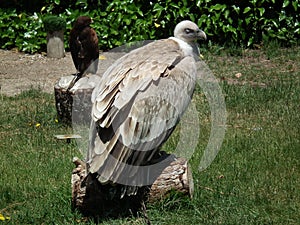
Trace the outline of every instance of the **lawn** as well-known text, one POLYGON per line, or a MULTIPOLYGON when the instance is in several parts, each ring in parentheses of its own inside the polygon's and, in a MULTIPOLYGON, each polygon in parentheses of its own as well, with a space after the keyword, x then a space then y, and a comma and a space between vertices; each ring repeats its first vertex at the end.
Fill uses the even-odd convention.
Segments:
MULTIPOLYGON (((201 88, 197 88, 194 97, 201 127, 198 145, 190 161, 193 172, 195 192, 192 200, 175 195, 166 200, 148 206, 148 215, 153 224, 294 224, 300 224, 300 76, 300 55, 298 47, 283 49, 274 44, 257 50, 238 49, 225 49, 212 46, 209 50, 202 51, 206 63, 219 80, 225 99, 227 114, 226 134, 219 153, 211 165, 204 171, 198 172, 199 161, 208 142, 211 121, 208 102, 201 88)), ((75 142, 68 143, 54 139, 55 134, 73 133, 71 129, 65 127, 56 121, 56 113, 53 96, 36 90, 29 90, 15 97, 1 96, 0 131, 0 224, 95 224, 83 218, 78 212, 71 212, 71 172, 73 168, 72 157, 81 155, 75 142)), ((121 218, 119 219, 106 219, 99 224, 143 224, 142 218, 121 218)), ((175 148, 178 131, 164 148, 170 151, 175 148)))

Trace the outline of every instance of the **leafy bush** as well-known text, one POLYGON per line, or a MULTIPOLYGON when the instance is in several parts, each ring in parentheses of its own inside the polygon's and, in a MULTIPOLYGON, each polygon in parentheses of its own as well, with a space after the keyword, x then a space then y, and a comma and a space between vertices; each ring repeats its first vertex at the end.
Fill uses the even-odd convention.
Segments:
POLYGON ((0 23, 0 42, 1 48, 5 48, 8 49, 16 47, 21 51, 32 53, 39 51, 46 48, 46 35, 43 29, 43 23, 40 15, 36 13, 31 14, 33 15, 28 15, 25 13, 21 13, 17 14, 15 10, 8 10, 4 11, 0 9, 0 12, 2 23, 0 23))
POLYGON ((61 30, 65 30, 66 28, 66 23, 65 19, 62 18, 57 16, 51 15, 47 16, 45 16, 43 20, 45 30, 48 32, 51 32, 61 30))
MULTIPOLYGON (((112 0, 103 2, 98 0, 68 0, 64 1, 56 0, 39 1, 38 6, 44 5, 35 12, 30 14, 22 11, 20 7, 14 10, 0 9, 0 18, 3 22, 0 26, 1 48, 9 48, 16 47, 22 51, 32 52, 45 50, 45 39, 46 35, 43 29, 42 17, 47 14, 58 15, 67 21, 66 35, 67 37, 74 21, 79 15, 89 15, 95 20, 93 26, 98 34, 100 48, 104 50, 118 46, 128 42, 150 39, 164 38, 172 35, 175 24, 184 19, 189 19, 196 22, 208 35, 211 42, 221 45, 235 45, 251 47, 264 42, 277 41, 285 45, 295 45, 299 39, 300 33, 299 14, 300 0, 256 0, 244 1, 230 0, 225 3, 219 0, 181 0, 176 3, 171 0, 156 0, 150 1, 140 0, 136 1, 128 0, 112 0)), ((14 1, 21 5, 27 4, 25 0, 14 1)), ((65 37, 65 46, 68 51, 68 39, 65 37)))

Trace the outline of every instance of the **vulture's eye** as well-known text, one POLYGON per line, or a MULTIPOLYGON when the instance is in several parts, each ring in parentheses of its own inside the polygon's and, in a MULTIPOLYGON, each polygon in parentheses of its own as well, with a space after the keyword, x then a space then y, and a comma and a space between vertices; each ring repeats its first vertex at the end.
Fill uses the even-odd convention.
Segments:
POLYGON ((189 34, 195 32, 191 29, 187 28, 185 30, 186 34, 189 34))

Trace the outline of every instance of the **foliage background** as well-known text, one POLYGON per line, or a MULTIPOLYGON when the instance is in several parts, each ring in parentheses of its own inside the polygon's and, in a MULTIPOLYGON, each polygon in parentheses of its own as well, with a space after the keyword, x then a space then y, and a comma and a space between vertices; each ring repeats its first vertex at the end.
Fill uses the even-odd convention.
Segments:
MULTIPOLYGON (((275 41, 286 46, 290 46, 299 43, 300 31, 299 16, 300 0, 256 0, 244 1, 230 0, 225 3, 220 0, 180 0, 176 3, 171 0, 156 0, 152 1, 140 0, 112 0, 108 1, 94 0, 16 0, 12 1, 0 1, 0 18, 2 22, 0 26, 0 48, 10 49, 15 47, 22 51, 33 53, 39 51, 46 51, 46 34, 42 20, 45 16, 51 14, 58 15, 67 20, 66 36, 67 38, 74 20, 80 15, 90 15, 94 20, 94 27, 100 38, 99 44, 101 49, 106 50, 123 44, 127 42, 149 39, 165 38, 172 35, 175 24, 184 19, 189 19, 195 22, 208 34, 210 42, 222 45, 236 45, 244 47, 254 47, 270 41, 275 41)), ((68 51, 68 38, 65 39, 65 46, 68 51)))

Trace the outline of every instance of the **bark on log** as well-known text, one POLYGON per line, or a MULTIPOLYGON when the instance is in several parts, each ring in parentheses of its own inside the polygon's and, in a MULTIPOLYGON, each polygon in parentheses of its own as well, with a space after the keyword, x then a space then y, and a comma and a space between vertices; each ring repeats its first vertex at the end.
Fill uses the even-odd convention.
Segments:
POLYGON ((171 191, 176 191, 193 198, 194 186, 191 170, 186 159, 182 158, 176 158, 176 160, 172 162, 168 167, 166 167, 152 185, 150 190, 149 197, 149 202, 154 202, 163 199, 168 196, 171 191))
MULTIPOLYGON (((111 211, 111 215, 118 215, 120 210, 125 210, 124 207, 125 201, 118 199, 119 203, 115 200, 110 201, 108 196, 113 190, 105 190, 105 192, 101 191, 101 185, 95 177, 91 177, 87 178, 85 163, 76 157, 72 160, 76 166, 72 173, 72 177, 71 181, 72 185, 72 208, 77 209, 85 215, 103 215, 104 210, 111 211)), ((176 159, 170 163, 168 167, 165 168, 147 192, 141 194, 147 194, 146 199, 150 204, 168 197, 171 193, 178 192, 192 198, 194 189, 192 175, 186 159, 173 157, 176 159)), ((139 202, 137 197, 137 202, 135 203, 138 207, 139 202)), ((136 199, 130 199, 130 203, 136 199)))
POLYGON ((75 122, 76 123, 85 124, 89 126, 91 119, 91 106, 92 108, 91 99, 91 94, 97 83, 99 83, 101 78, 96 75, 92 75, 84 77, 77 81, 77 82, 68 92, 67 89, 71 81, 75 77, 71 75, 72 76, 66 76, 59 79, 56 83, 54 87, 56 107, 59 121, 65 124, 70 125, 75 122))

